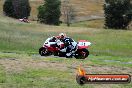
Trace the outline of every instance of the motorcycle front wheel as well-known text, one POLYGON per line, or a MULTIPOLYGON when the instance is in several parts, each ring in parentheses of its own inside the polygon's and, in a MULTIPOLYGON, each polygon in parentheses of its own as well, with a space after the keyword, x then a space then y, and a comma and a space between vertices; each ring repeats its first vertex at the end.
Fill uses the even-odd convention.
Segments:
POLYGON ((48 56, 49 54, 46 49, 47 48, 41 47, 39 50, 39 54, 42 56, 48 56))

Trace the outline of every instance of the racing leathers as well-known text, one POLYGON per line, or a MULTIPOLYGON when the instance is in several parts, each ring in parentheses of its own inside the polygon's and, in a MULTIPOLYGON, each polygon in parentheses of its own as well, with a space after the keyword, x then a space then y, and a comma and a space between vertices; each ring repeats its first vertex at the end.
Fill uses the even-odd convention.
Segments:
POLYGON ((61 41, 64 43, 64 48, 61 50, 66 49, 66 57, 69 58, 73 56, 71 55, 75 52, 77 43, 72 39, 68 37, 65 38, 60 40, 61 41))

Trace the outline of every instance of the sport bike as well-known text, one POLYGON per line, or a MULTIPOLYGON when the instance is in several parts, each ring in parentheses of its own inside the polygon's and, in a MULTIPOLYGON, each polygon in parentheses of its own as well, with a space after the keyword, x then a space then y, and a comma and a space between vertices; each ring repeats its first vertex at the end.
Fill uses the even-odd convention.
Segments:
MULTIPOLYGON (((49 42, 49 38, 44 42, 43 46, 39 49, 39 54, 42 56, 48 56, 52 55, 62 57, 67 57, 66 54, 66 50, 65 47, 62 51, 62 48, 66 45, 64 43, 59 40, 58 40, 55 42, 49 42)), ((89 54, 89 50, 88 49, 91 44, 89 41, 85 40, 78 40, 80 41, 76 42, 74 40, 73 45, 75 44, 75 49, 72 50, 72 56, 73 56, 77 59, 83 59, 87 58, 89 54)))

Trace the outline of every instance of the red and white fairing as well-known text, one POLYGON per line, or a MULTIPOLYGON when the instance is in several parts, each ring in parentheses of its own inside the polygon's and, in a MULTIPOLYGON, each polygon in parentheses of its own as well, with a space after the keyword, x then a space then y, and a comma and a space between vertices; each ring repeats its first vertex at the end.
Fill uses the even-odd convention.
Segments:
POLYGON ((86 40, 79 40, 78 43, 78 49, 89 48, 89 47, 91 44, 92 43, 86 40))

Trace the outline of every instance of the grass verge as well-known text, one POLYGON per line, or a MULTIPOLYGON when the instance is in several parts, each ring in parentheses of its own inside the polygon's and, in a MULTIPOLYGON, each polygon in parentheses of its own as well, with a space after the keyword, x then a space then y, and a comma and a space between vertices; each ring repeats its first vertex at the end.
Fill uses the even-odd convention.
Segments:
MULTIPOLYGON (((107 56, 94 56, 90 55, 86 60, 76 60, 75 58, 71 59, 62 58, 48 57, 41 57, 38 55, 34 55, 16 54, 12 53, 8 54, 1 53, 0 56, 0 62, 1 66, 0 71, 0 87, 5 88, 72 88, 70 87, 79 88, 105 88, 108 84, 90 84, 82 86, 81 86, 77 84, 75 79, 77 71, 77 69, 81 63, 87 73, 92 73, 96 74, 107 73, 124 74, 132 74, 131 71, 132 64, 128 66, 129 65, 121 64, 117 63, 119 62, 102 62, 105 60, 115 60, 115 58, 121 62, 125 62, 123 61, 130 62, 131 60, 131 58, 124 58, 124 61, 121 57, 107 56), (13 58, 15 59, 10 59, 13 58)), ((132 85, 132 83, 128 84, 109 84, 110 85, 106 88, 130 88, 132 85)))

